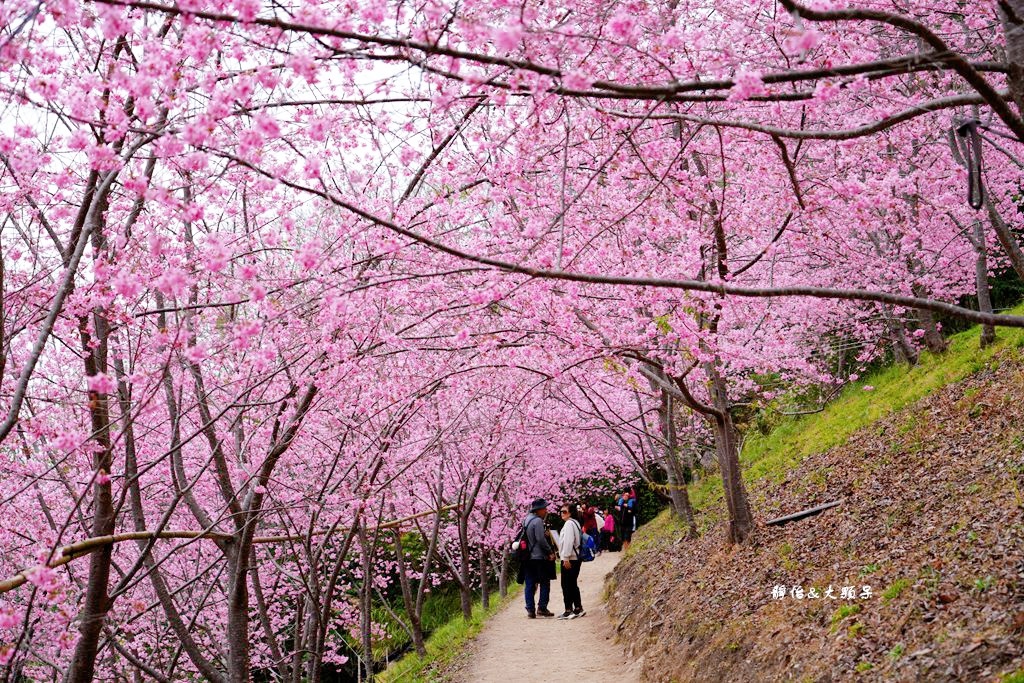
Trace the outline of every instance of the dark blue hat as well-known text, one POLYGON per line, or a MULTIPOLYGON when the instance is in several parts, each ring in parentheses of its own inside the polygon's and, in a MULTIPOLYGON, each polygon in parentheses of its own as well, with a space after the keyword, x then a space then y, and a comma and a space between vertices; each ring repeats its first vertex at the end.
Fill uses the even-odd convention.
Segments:
POLYGON ((536 512, 540 510, 548 507, 548 503, 542 498, 538 498, 533 501, 531 505, 530 512, 536 512))

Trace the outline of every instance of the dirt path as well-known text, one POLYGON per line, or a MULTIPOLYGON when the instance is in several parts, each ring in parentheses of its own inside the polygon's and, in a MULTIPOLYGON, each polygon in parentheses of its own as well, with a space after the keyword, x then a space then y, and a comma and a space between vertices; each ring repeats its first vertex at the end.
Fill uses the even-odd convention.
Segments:
MULTIPOLYGON (((592 562, 584 565, 580 577, 581 597, 587 616, 565 621, 549 618, 528 619, 521 596, 489 621, 471 649, 468 662, 456 679, 464 683, 510 681, 540 681, 569 680, 580 683, 615 681, 622 683, 639 680, 639 666, 628 666, 622 650, 615 641, 602 598, 605 577, 620 559, 622 553, 604 553, 592 562)), ((552 582, 549 610, 561 614, 563 607, 560 587, 557 580, 552 582)))

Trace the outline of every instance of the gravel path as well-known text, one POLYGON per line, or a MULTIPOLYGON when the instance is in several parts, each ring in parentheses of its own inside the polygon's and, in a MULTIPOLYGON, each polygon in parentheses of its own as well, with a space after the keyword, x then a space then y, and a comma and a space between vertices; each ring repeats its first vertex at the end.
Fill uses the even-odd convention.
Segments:
MULTIPOLYGON (((456 680, 466 683, 511 681, 548 681, 567 680, 575 683, 624 682, 639 680, 639 666, 628 666, 622 649, 615 641, 602 596, 604 579, 621 557, 621 553, 604 553, 592 562, 584 565, 580 577, 581 596, 587 616, 565 621, 549 618, 528 619, 521 596, 489 621, 470 650, 469 659, 456 680)), ((560 587, 557 580, 552 582, 549 609, 558 615, 563 609, 560 587)))

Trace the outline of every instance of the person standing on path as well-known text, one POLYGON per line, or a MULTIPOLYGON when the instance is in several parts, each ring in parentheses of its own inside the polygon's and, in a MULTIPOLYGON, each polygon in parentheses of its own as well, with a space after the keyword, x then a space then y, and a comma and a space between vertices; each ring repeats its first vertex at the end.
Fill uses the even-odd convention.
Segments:
POLYGON ((596 508, 592 505, 588 503, 584 503, 581 509, 582 517, 582 527, 584 532, 592 536, 597 536, 598 524, 596 517, 596 508))
POLYGON ((623 551, 627 550, 631 542, 635 519, 634 513, 635 507, 635 501, 631 498, 630 494, 627 490, 617 501, 616 505, 619 511, 619 532, 622 542, 622 547, 623 551))
POLYGON ((607 510, 601 529, 601 536, 600 549, 604 551, 611 551, 611 545, 615 530, 615 517, 611 510, 607 510))
POLYGON ((559 536, 559 555, 562 564, 561 579, 561 586, 565 611, 557 618, 562 619, 573 619, 584 615, 581 599, 581 594, 578 582, 582 561, 579 556, 582 540, 582 528, 579 521, 576 506, 563 504, 559 511, 564 523, 559 536))
POLYGON ((529 556, 525 572, 525 583, 524 590, 526 611, 529 618, 534 619, 539 615, 545 617, 553 617, 554 613, 548 610, 551 577, 550 570, 555 557, 554 549, 548 539, 549 537, 544 524, 544 519, 548 514, 546 501, 541 497, 532 502, 530 512, 524 521, 525 534, 529 556), (539 586, 539 598, 535 608, 535 594, 539 586))

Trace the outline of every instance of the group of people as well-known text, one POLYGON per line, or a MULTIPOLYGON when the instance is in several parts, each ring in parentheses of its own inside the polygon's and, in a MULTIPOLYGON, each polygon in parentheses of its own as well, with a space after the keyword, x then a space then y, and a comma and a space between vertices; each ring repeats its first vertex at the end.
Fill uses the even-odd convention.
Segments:
POLYGON ((561 562, 561 587, 563 596, 564 612, 557 617, 566 620, 584 616, 578 580, 582 562, 581 557, 583 528, 577 505, 563 504, 559 511, 563 521, 562 529, 555 539, 545 522, 548 515, 548 504, 542 497, 533 501, 530 511, 523 524, 528 559, 520 569, 524 575, 526 610, 529 618, 556 616, 548 608, 551 581, 556 575, 556 560, 561 562), (539 588, 539 599, 535 596, 539 588))
POLYGON ((614 551, 620 547, 624 550, 628 548, 637 523, 637 499, 635 490, 621 492, 616 499, 614 507, 608 510, 597 509, 592 506, 585 506, 583 513, 583 525, 584 531, 599 540, 598 548, 599 552, 614 551))
POLYGON ((557 575, 557 564, 561 565, 560 581, 564 610, 557 619, 571 620, 585 615, 579 585, 579 577, 583 562, 584 533, 595 539, 600 539, 598 552, 612 550, 620 540, 623 549, 628 548, 636 523, 636 493, 627 491, 618 496, 613 510, 600 510, 591 505, 564 504, 558 509, 563 523, 559 533, 554 535, 546 522, 548 515, 548 502, 542 498, 535 499, 523 523, 522 539, 525 544, 525 558, 520 569, 528 618, 556 617, 548 608, 550 596, 550 583, 557 575))

